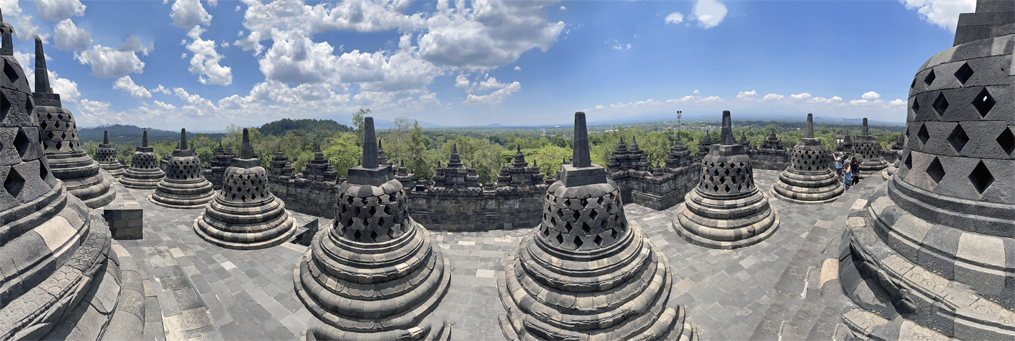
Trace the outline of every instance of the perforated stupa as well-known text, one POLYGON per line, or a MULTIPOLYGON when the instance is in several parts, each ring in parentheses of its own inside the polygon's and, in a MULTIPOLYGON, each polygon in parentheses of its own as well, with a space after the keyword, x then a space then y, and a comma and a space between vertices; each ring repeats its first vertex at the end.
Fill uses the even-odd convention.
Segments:
POLYGON ((148 146, 147 130, 143 130, 142 145, 137 147, 132 157, 132 161, 130 166, 119 179, 120 183, 127 188, 140 189, 155 189, 165 174, 159 166, 159 161, 152 147, 148 146))
POLYGON ((120 162, 118 158, 118 153, 114 145, 109 143, 108 131, 104 131, 103 143, 98 145, 95 156, 96 161, 98 162, 101 168, 105 170, 114 177, 118 177, 124 173, 127 167, 120 162))
POLYGON ((779 180, 772 187, 771 195, 793 202, 803 204, 819 204, 834 201, 844 192, 842 185, 834 171, 834 163, 831 153, 827 151, 820 140, 814 138, 813 121, 813 115, 808 113, 805 137, 800 139, 792 151, 791 165, 779 174, 779 180))
POLYGON ((867 118, 863 118, 862 125, 861 135, 858 135, 854 143, 853 150, 855 155, 863 160, 859 166, 861 179, 873 175, 877 174, 889 165, 882 156, 883 148, 874 136, 870 135, 868 125, 867 118))
POLYGON ((205 178, 202 172, 201 160, 194 151, 188 148, 186 130, 182 128, 180 146, 173 151, 172 156, 166 165, 165 176, 157 185, 156 189, 149 197, 150 202, 167 207, 184 209, 201 208, 214 198, 216 193, 213 189, 213 185, 205 178))

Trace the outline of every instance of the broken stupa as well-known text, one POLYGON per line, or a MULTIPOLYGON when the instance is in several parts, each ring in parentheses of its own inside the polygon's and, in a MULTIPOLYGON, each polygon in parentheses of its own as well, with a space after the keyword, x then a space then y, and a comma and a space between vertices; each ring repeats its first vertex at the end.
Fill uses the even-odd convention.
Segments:
POLYGON ((110 184, 99 172, 100 165, 87 154, 81 146, 77 134, 76 123, 71 112, 63 107, 59 94, 54 93, 49 81, 49 74, 46 64, 41 38, 36 35, 35 40, 35 91, 32 95, 35 102, 35 110, 41 129, 42 144, 54 176, 62 180, 68 192, 83 200, 90 209, 107 205, 115 199, 117 193, 111 189, 110 184))
POLYGON ((754 180, 751 161, 743 145, 734 140, 730 112, 724 110, 722 118, 722 128, 720 141, 712 145, 710 151, 702 160, 700 183, 686 195, 683 209, 675 215, 672 225, 676 233, 691 243, 711 248, 732 249, 753 245, 771 236, 779 227, 779 217, 775 209, 770 206, 768 199, 757 187, 754 180))
POLYGON ((181 129, 181 141, 179 147, 173 151, 172 156, 167 163, 165 172, 166 176, 158 183, 156 189, 148 198, 152 203, 171 208, 185 209, 202 208, 215 197, 216 193, 213 189, 213 185, 206 179, 202 173, 201 161, 194 150, 188 149, 186 130, 181 129))
POLYGON ((106 224, 98 213, 88 208, 82 200, 70 194, 65 183, 54 176, 42 143, 41 129, 36 105, 23 70, 14 56, 12 40, 13 28, 0 17, 0 32, 2 39, 0 62, 5 72, 0 73, 0 103, 4 104, 0 116, 0 149, 3 161, 0 165, 0 179, 4 183, 0 193, 0 215, 3 219, 0 253, 3 257, 2 271, 6 277, 0 289, 0 340, 62 340, 139 339, 143 337, 144 302, 141 280, 134 271, 121 271, 106 224))
POLYGON ((544 219, 521 243, 512 264, 498 275, 498 288, 501 301, 508 313, 500 318, 501 331, 508 340, 689 340, 696 339, 696 328, 685 319, 686 309, 674 302, 679 293, 674 290, 674 280, 667 259, 642 233, 639 227, 626 219, 618 186, 606 177, 605 169, 591 162, 587 137, 585 114, 579 111, 575 115, 573 163, 561 165, 561 179, 550 186, 544 200, 544 219))
POLYGON ((1011 177, 1015 162, 1015 94, 1012 87, 1015 82, 1015 1, 977 0, 975 13, 960 14, 953 46, 933 56, 916 71, 908 97, 907 133, 909 138, 903 149, 902 164, 893 176, 875 188, 869 196, 859 199, 846 220, 839 260, 839 281, 848 300, 843 309, 843 321, 857 339, 914 340, 918 339, 1015 340, 1015 194, 1015 180, 1011 177))
POLYGON ((223 187, 201 216, 196 219, 193 225, 195 232, 204 239, 216 245, 234 249, 259 249, 273 246, 283 243, 295 234, 297 228, 295 220, 285 208, 284 202, 272 194, 268 187, 268 176, 259 159, 254 153, 249 142, 248 131, 245 127, 242 134, 241 155, 231 160, 223 175, 223 187))
POLYGON ((352 340, 448 340, 451 333, 451 326, 431 314, 448 292, 451 276, 449 260, 438 245, 432 242, 428 231, 409 216, 407 197, 400 182, 394 178, 392 165, 379 163, 372 116, 364 119, 362 164, 349 169, 347 180, 338 186, 339 196, 335 222, 318 232, 294 271, 294 284, 297 295, 310 312, 327 325, 307 330, 306 339, 352 340))
POLYGON ((148 146, 147 130, 143 130, 142 145, 137 147, 132 157, 132 161, 130 166, 119 179, 120 183, 127 188, 140 189, 154 189, 166 174, 159 166, 159 161, 152 147, 148 146))
POLYGON ((112 177, 119 177, 125 172, 126 168, 118 159, 118 153, 114 145, 109 144, 108 131, 104 131, 103 143, 98 145, 95 156, 96 161, 99 163, 101 169, 106 170, 112 177))
POLYGON ((780 173, 778 181, 772 187, 771 194, 776 197, 799 204, 818 204, 832 202, 845 192, 842 185, 834 171, 834 165, 831 153, 825 148, 820 140, 814 138, 813 121, 813 115, 808 113, 806 126, 805 137, 798 140, 797 145, 793 148, 790 166, 780 173))

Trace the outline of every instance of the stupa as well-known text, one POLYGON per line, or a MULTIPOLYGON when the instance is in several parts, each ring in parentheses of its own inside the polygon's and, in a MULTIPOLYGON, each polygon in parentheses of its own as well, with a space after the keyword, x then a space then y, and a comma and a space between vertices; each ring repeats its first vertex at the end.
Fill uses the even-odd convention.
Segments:
POLYGON ((875 137, 870 135, 868 129, 867 118, 863 118, 862 129, 861 135, 857 136, 854 145, 854 153, 863 160, 859 166, 861 179, 865 178, 870 175, 879 173, 889 165, 882 156, 882 147, 875 137))
POLYGON ((307 338, 349 340, 448 340, 452 327, 430 314, 448 293, 452 267, 438 245, 432 242, 428 231, 409 216, 407 197, 400 182, 394 178, 392 166, 379 163, 372 116, 364 120, 363 164, 349 169, 348 180, 340 185, 336 219, 333 225, 324 227, 314 238, 294 271, 294 282, 297 295, 310 312, 327 325, 307 330, 307 338))
POLYGON ((671 169, 679 168, 690 165, 693 161, 690 151, 686 148, 678 132, 676 141, 673 146, 669 151, 665 160, 665 167, 671 169))
POLYGON ((62 180, 68 192, 82 200, 90 209, 107 205, 115 199, 116 192, 110 188, 110 184, 99 173, 100 165, 83 151, 78 138, 75 120, 71 112, 63 107, 59 94, 54 93, 49 81, 49 76, 42 44, 41 37, 35 36, 35 92, 31 94, 35 103, 35 110, 41 130, 41 141, 54 176, 62 180))
POLYGON ((779 181, 774 184, 770 193, 775 197, 801 204, 818 204, 831 202, 837 199, 844 191, 842 185, 834 171, 834 163, 831 153, 827 151, 820 140, 814 138, 813 121, 813 115, 808 113, 805 137, 800 139, 792 151, 791 165, 779 174, 779 181))
POLYGON ((285 208, 285 204, 268 189, 268 176, 259 159, 254 153, 249 142, 248 130, 244 127, 240 156, 231 160, 231 165, 225 171, 222 189, 206 207, 204 212, 194 221, 193 228, 198 235, 212 244, 233 249, 261 249, 281 244, 295 234, 297 227, 295 220, 285 208))
POLYGON ((751 161, 742 145, 733 140, 730 112, 724 110, 720 142, 712 145, 709 153, 702 161, 700 183, 686 195, 684 209, 675 215, 672 224, 675 231, 686 240, 694 244, 712 248, 733 249, 753 245, 771 236, 779 227, 779 218, 775 209, 770 206, 767 197, 757 188, 753 178, 753 171, 751 161))
POLYGON ((194 151, 188 148, 186 129, 181 129, 181 140, 179 148, 174 150, 171 157, 166 166, 166 175, 157 185, 156 190, 147 198, 153 203, 166 207, 183 209, 202 208, 216 196, 213 186, 202 174, 201 160, 194 151))
POLYGON ((1015 39, 1015 1, 977 0, 975 13, 960 14, 953 46, 933 56, 917 70, 908 97, 907 128, 909 139, 903 150, 902 163, 895 175, 857 203, 865 203, 848 214, 838 267, 841 286, 853 304, 844 308, 843 320, 857 339, 922 339, 1015 340, 1015 182, 1010 175, 1015 162, 1015 118, 1013 114, 1015 74, 1012 46, 1015 39))
POLYGON ((104 131, 103 143, 98 146, 96 153, 96 160, 99 164, 101 169, 105 170, 114 177, 118 177, 124 173, 127 167, 126 167, 118 160, 118 153, 114 145, 109 144, 108 131, 104 131))
POLYGON ((553 183, 545 196, 543 220, 520 244, 518 252, 508 270, 498 273, 498 290, 507 315, 500 318, 501 331, 508 340, 678 340, 696 339, 696 328, 685 319, 686 309, 672 301, 680 294, 674 290, 674 279, 666 258, 642 233, 639 227, 626 219, 618 186, 607 178, 604 168, 591 162, 587 136, 585 114, 579 111, 575 116, 573 163, 561 165, 561 180, 553 183))
POLYGON ((698 145, 698 151, 695 155, 698 160, 702 160, 709 152, 713 143, 710 134, 710 130, 706 130, 705 135, 698 145))
POLYGON ((227 150, 223 148, 222 144, 220 141, 219 146, 213 155, 211 162, 210 160, 211 171, 211 175, 208 180, 213 184, 213 190, 220 190, 222 186, 225 169, 229 167, 231 160, 236 157, 231 147, 227 150))
POLYGON ((159 166, 157 157, 152 147, 148 146, 147 130, 143 130, 142 145, 137 147, 132 157, 132 161, 130 166, 119 179, 120 183, 127 188, 140 189, 154 189, 165 175, 159 166))
MULTIPOLYGON (((12 26, 0 18, 0 33, 2 37, 0 60, 6 72, 0 73, 0 101, 3 105, 0 123, 5 133, 0 137, 4 161, 0 167, 3 183, 0 193, 0 214, 3 218, 3 237, 0 243, 0 252, 5 260, 2 266, 6 279, 0 287, 0 339, 9 340, 72 339, 77 340, 99 340, 108 328, 141 330, 141 324, 126 325, 111 320, 116 310, 127 310, 138 305, 123 302, 130 288, 141 289, 136 275, 122 277, 107 227, 102 218, 77 197, 70 194, 66 184, 54 176, 41 140, 40 125, 36 111, 41 106, 35 103, 24 71, 13 55, 12 26)), ((132 295, 129 300, 144 300, 140 295, 132 295)), ((55 94, 43 92, 43 100, 55 94)))

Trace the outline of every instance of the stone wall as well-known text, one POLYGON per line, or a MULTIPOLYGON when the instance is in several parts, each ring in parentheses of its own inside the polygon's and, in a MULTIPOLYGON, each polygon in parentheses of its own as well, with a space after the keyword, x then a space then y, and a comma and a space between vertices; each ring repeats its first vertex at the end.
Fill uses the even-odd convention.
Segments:
POLYGON ((268 188, 275 196, 280 198, 286 204, 286 208, 293 211, 334 220, 337 207, 337 202, 339 195, 336 185, 336 181, 326 181, 310 180, 302 178, 280 177, 269 174, 268 188))
POLYGON ((424 191, 416 191, 408 192, 410 214, 415 221, 422 224, 429 230, 460 231, 481 231, 501 229, 530 228, 537 226, 542 218, 543 199, 547 188, 546 184, 529 187, 498 187, 494 190, 482 190, 478 188, 471 188, 464 190, 449 190, 442 188, 430 188, 424 191))
POLYGON ((621 191, 621 196, 624 204, 633 203, 657 210, 664 210, 683 202, 685 195, 699 183, 700 163, 696 162, 687 166, 674 169, 666 168, 653 174, 645 171, 625 171, 613 172, 608 175, 617 184, 621 191))
POLYGON ((791 163, 791 154, 786 150, 758 148, 747 151, 750 158, 754 169, 760 169, 781 171, 786 169, 791 163))

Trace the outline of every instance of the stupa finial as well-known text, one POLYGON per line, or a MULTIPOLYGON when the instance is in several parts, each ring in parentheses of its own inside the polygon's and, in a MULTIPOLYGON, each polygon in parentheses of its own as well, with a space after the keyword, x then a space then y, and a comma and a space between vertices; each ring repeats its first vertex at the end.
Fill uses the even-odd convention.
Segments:
POLYGON ((374 121, 372 117, 364 117, 364 134, 362 163, 362 167, 368 169, 377 168, 379 164, 377 139, 376 139, 374 127, 374 121))
POLYGON ((808 138, 814 138, 813 119, 813 115, 812 113, 808 113, 807 117, 806 128, 806 133, 805 137, 808 138))
POLYGON ((572 166, 576 168, 587 167, 591 167, 591 161, 587 134, 586 117, 584 112, 575 112, 574 131, 574 144, 572 160, 572 166))

